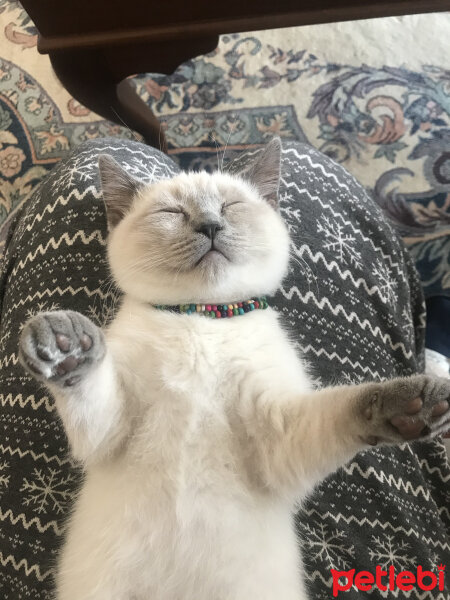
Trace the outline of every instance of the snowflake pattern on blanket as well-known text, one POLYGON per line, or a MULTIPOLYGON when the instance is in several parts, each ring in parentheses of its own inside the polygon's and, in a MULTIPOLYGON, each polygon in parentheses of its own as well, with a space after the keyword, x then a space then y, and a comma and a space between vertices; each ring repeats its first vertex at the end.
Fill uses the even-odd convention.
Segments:
MULTIPOLYGON (((17 360, 17 338, 24 323, 33 313, 54 308, 79 310, 100 324, 112 317, 119 296, 110 281, 105 261, 106 225, 97 172, 97 155, 106 152, 114 156, 130 173, 147 181, 173 175, 179 169, 170 159, 151 148, 136 143, 110 139, 87 142, 53 170, 36 191, 11 228, 0 273, 0 597, 9 600, 51 600, 55 559, 64 534, 64 524, 81 476, 68 455, 66 439, 49 394, 23 371, 17 360)), ((424 328, 423 296, 411 258, 366 191, 340 166, 307 145, 292 143, 284 145, 280 194, 280 210, 290 228, 292 259, 288 276, 272 301, 319 385, 381 380, 423 370, 424 328)), ((332 598, 331 568, 373 571, 375 565, 436 570, 438 563, 449 564, 450 501, 450 471, 443 445, 438 440, 364 452, 321 484, 294 517, 304 551, 303 558, 312 599, 332 598)), ((408 598, 446 600, 450 597, 448 584, 444 592, 412 590, 408 598)), ((346 592, 348 600, 360 599, 360 592, 355 587, 346 592)), ((396 598, 399 593, 387 591, 379 597, 396 598)))

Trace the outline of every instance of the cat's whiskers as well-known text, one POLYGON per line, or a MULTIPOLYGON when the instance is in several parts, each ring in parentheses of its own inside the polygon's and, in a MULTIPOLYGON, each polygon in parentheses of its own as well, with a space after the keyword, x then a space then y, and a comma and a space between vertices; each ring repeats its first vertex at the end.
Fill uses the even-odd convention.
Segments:
POLYGON ((100 326, 106 326, 113 317, 115 313, 116 305, 120 297, 120 293, 118 289, 116 293, 114 293, 113 288, 117 288, 116 283, 111 273, 108 274, 99 291, 99 295, 95 298, 92 307, 91 305, 92 314, 97 320, 100 326), (99 314, 97 314, 97 306, 99 306, 99 314))
POLYGON ((169 254, 165 253, 159 255, 155 253, 144 256, 130 264, 130 266, 127 270, 126 276, 127 280, 137 274, 146 270, 150 270, 164 266, 170 267, 175 262, 179 262, 179 258, 185 255, 187 243, 184 241, 179 243, 179 248, 169 254))
POLYGON ((292 249, 290 249, 290 259, 296 262, 303 271, 306 267, 306 275, 308 284, 309 292, 311 291, 310 278, 315 282, 317 295, 319 296, 319 292, 318 281, 317 275, 313 272, 311 268, 305 260, 294 253, 292 249))
MULTIPOLYGON (((230 125, 229 127, 229 134, 225 146, 222 157, 220 169, 220 172, 223 172, 223 167, 225 155, 229 142, 231 138, 232 131, 232 127, 230 125)), ((233 125, 235 124, 237 118, 235 114, 233 125)))
POLYGON ((248 252, 251 253, 257 251, 263 251, 261 252, 271 251, 271 247, 269 243, 260 242, 254 243, 256 242, 249 243, 245 241, 239 241, 241 243, 235 244, 239 250, 240 254, 248 252))
POLYGON ((217 171, 220 172, 219 155, 219 146, 217 141, 212 132, 211 132, 210 136, 216 147, 217 168, 217 171))
POLYGON ((115 109, 111 106, 110 107, 113 112, 114 112, 117 117, 122 123, 125 127, 129 131, 136 141, 140 143, 141 141, 120 116, 115 109))

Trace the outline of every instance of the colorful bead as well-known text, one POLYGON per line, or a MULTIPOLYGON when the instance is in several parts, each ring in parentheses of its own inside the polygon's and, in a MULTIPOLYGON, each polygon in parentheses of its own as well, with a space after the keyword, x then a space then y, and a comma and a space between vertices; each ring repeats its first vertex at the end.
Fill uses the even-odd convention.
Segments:
POLYGON ((193 313, 198 313, 211 318, 229 318, 235 316, 239 316, 257 309, 268 309, 268 303, 266 297, 260 297, 262 298, 251 299, 235 303, 214 305, 192 304, 181 304, 177 306, 163 305, 154 305, 155 308, 162 310, 171 310, 185 314, 190 315, 193 313))

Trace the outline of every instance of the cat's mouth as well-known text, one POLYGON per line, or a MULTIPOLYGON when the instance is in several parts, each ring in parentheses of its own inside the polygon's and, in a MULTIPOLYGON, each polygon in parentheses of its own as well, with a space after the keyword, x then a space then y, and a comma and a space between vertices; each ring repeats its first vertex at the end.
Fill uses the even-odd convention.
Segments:
POLYGON ((214 247, 212 247, 205 252, 195 264, 195 267, 212 262, 224 259, 229 260, 227 256, 220 250, 214 247))

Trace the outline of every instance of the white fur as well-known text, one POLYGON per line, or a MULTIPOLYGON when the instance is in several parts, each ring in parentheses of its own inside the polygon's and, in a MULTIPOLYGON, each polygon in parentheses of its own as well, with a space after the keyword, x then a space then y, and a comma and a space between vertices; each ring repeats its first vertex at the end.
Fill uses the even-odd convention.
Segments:
POLYGON ((262 199, 252 185, 238 177, 223 173, 217 173, 212 176, 204 172, 187 174, 183 173, 168 181, 162 181, 144 188, 135 199, 132 210, 111 233, 108 246, 108 254, 112 272, 119 285, 129 295, 146 302, 173 304, 185 302, 224 302, 272 293, 277 289, 286 272, 289 247, 289 237, 281 216, 262 199), (240 248, 235 261, 222 271, 220 278, 206 278, 192 270, 174 272, 168 271, 157 252, 162 240, 168 238, 169 244, 181 232, 175 231, 177 217, 172 217, 157 228, 146 227, 146 220, 155 221, 155 214, 146 215, 158 199, 165 196, 171 200, 176 198, 181 205, 189 205, 192 210, 194 221, 201 219, 201 214, 213 214, 220 218, 220 201, 232 200, 238 196, 246 199, 242 209, 234 209, 239 226, 243 227, 242 219, 250 213, 251 222, 242 232, 241 237, 250 239, 250 250, 246 247, 240 248), (147 265, 145 269, 130 269, 130 265, 134 265, 141 259, 144 252, 151 249, 151 258, 157 266, 147 265), (193 197, 189 197, 189 191, 194 192, 193 197))
MULTIPOLYGON (((292 520, 294 508, 318 481, 363 448, 357 427, 348 418, 349 389, 339 395, 339 390, 313 391, 302 363, 272 309, 258 310, 238 318, 214 320, 196 315, 179 315, 151 308, 150 302, 217 301, 246 299, 277 288, 285 272, 288 260, 288 236, 279 214, 265 203, 250 184, 228 176, 200 174, 180 177, 142 192, 130 213, 112 233, 109 248, 112 270, 127 295, 115 319, 106 332, 106 357, 79 386, 53 390, 74 454, 86 467, 85 481, 71 517, 57 575, 57 600, 305 600, 300 554, 292 520), (243 264, 230 262, 216 270, 165 277, 161 270, 126 273, 143 252, 157 252, 157 247, 144 248, 133 228, 145 220, 145 212, 168 187, 172 198, 182 188, 200 190, 204 209, 205 198, 241 195, 256 207, 253 231, 258 241, 243 264)), ((160 227, 172 227, 169 214, 160 227)), ((210 201, 207 211, 218 211, 210 201)))
POLYGON ((113 413, 122 423, 111 422, 111 409, 103 399, 118 400, 111 392, 111 369, 103 369, 102 387, 94 384, 76 399, 83 410, 75 435, 72 422, 65 420, 75 455, 87 464, 86 479, 71 520, 58 575, 58 600, 122 600, 154 598, 160 600, 297 600, 307 597, 302 589, 298 544, 291 524, 294 507, 313 485, 358 450, 359 443, 322 435, 329 399, 321 404, 318 396, 316 411, 306 411, 313 395, 305 372, 272 310, 256 311, 244 317, 217 322, 198 316, 180 316, 159 312, 133 300, 126 300, 107 335, 108 362, 113 361, 127 393, 122 410, 113 413), (105 430, 101 416, 115 434, 109 441, 108 455, 105 459, 105 430), (293 401, 300 416, 304 401, 304 420, 289 422, 293 401), (296 430, 295 440, 288 433, 290 426, 296 430))

